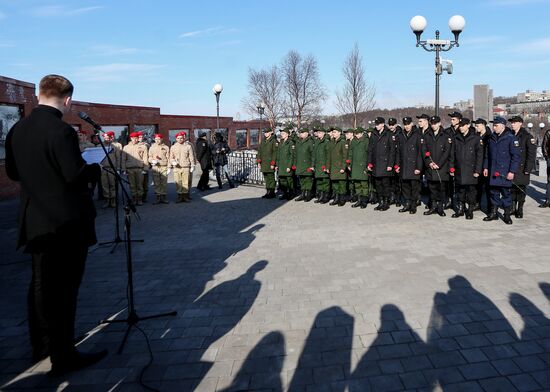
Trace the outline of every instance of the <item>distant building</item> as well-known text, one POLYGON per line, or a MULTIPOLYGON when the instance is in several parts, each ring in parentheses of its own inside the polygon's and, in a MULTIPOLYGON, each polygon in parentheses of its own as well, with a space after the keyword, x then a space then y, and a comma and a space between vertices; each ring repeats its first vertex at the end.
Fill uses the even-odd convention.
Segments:
POLYGON ((473 108, 473 104, 474 106, 473 100, 469 99, 470 100, 462 100, 453 104, 453 107, 459 111, 461 112, 474 109, 473 108))
POLYGON ((480 117, 489 121, 493 121, 493 91, 489 87, 489 85, 474 85, 474 94, 473 117, 476 118, 480 117))
POLYGON ((517 95, 517 102, 519 103, 534 102, 546 101, 550 101, 550 91, 546 90, 541 91, 543 92, 536 92, 532 90, 526 90, 525 92, 519 93, 517 95))

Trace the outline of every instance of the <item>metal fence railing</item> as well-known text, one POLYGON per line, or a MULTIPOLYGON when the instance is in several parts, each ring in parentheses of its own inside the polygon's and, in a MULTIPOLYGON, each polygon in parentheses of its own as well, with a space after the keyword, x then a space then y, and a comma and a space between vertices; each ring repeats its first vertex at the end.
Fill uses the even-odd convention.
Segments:
POLYGON ((255 151, 233 151, 228 156, 228 169, 232 180, 243 183, 258 184, 264 184, 264 180, 263 175, 257 164, 256 158, 257 152, 255 151))

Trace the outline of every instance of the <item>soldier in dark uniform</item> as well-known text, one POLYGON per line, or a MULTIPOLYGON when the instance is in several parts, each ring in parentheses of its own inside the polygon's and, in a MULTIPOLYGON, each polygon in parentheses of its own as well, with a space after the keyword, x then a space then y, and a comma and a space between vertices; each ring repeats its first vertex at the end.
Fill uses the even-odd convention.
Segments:
POLYGON ((299 132, 299 138, 296 144, 296 175, 299 177, 301 192, 300 196, 295 199, 295 201, 302 201, 309 202, 313 197, 314 156, 314 143, 313 139, 309 134, 309 130, 306 128, 301 128, 299 132))
POLYGON ((379 205, 374 209, 380 211, 386 211, 390 208, 389 200, 391 189, 391 178, 394 174, 393 170, 396 163, 396 141, 394 136, 385 125, 385 119, 378 116, 375 120, 375 129, 372 133, 369 143, 368 158, 369 159, 367 167, 373 173, 375 182, 376 191, 379 198, 379 205))
POLYGON ((493 121, 493 132, 489 141, 483 167, 483 176, 490 178, 492 207, 488 216, 482 220, 487 221, 498 220, 498 208, 502 207, 504 211, 503 221, 507 224, 512 224, 513 222, 510 216, 512 203, 511 192, 512 182, 519 169, 521 157, 519 146, 519 142, 515 137, 510 129, 506 127, 506 121, 503 117, 497 116, 493 121))
POLYGON ((453 146, 454 146, 453 159, 454 166, 450 167, 450 175, 455 177, 459 202, 457 210, 451 217, 456 218, 466 215, 466 219, 473 219, 473 212, 476 199, 476 186, 483 169, 484 149, 483 142, 475 132, 470 120, 466 118, 460 118, 458 126, 459 134, 455 135, 453 146))
POLYGON ((351 165, 350 177, 353 184, 353 188, 357 195, 357 201, 351 206, 354 208, 360 207, 363 209, 368 206, 370 189, 369 188, 369 176, 367 171, 368 151, 369 140, 365 135, 363 128, 359 127, 354 130, 355 137, 351 144, 349 152, 350 165, 351 165))
MULTIPOLYGON (((474 211, 481 209, 481 203, 484 194, 486 202, 487 212, 491 210, 490 188, 489 183, 489 178, 481 175, 478 179, 478 183, 476 193, 476 206, 474 207, 474 211)), ((487 153, 487 147, 491 132, 489 128, 485 119, 479 118, 474 121, 477 134, 480 138, 483 143, 484 149, 484 158, 487 153)))
POLYGON ((332 205, 344 206, 346 202, 346 180, 347 176, 346 171, 346 161, 348 154, 347 149, 348 151, 347 145, 341 134, 342 132, 339 127, 331 127, 333 139, 330 143, 329 148, 327 167, 334 193, 334 200, 329 204, 332 205))
POLYGON ((535 138, 523 127, 523 119, 519 116, 515 116, 509 119, 510 124, 516 138, 519 142, 519 148, 521 153, 520 166, 514 178, 511 190, 512 202, 511 214, 515 214, 515 218, 522 219, 523 217, 523 208, 525 201, 526 193, 526 189, 530 182, 530 174, 535 166, 536 154, 537 147, 535 138))
POLYGON ((397 167, 396 171, 400 175, 402 184, 402 194, 404 202, 404 206, 398 211, 402 213, 407 211, 411 214, 417 213, 417 203, 420 199, 420 193, 421 183, 420 178, 423 166, 422 151, 422 137, 419 130, 413 125, 411 117, 404 117, 403 122, 404 128, 403 132, 398 135, 399 141, 398 140, 397 167))
MULTIPOLYGON (((401 206, 400 197, 401 199, 401 177, 398 173, 394 172, 394 174, 391 178, 391 182, 390 189, 391 189, 390 196, 390 205, 395 204, 397 208, 401 206)), ((402 133, 402 129, 398 126, 396 118, 388 118, 388 128, 393 135, 395 139, 396 143, 396 151, 399 151, 398 143, 400 139, 399 137, 402 133)))
POLYGON ((201 191, 205 191, 211 189, 209 185, 209 173, 212 168, 212 154, 211 147, 210 143, 206 139, 207 133, 203 131, 199 134, 199 137, 196 142, 196 155, 201 167, 202 172, 201 176, 197 185, 197 189, 201 191))
POLYGON ((266 188, 266 194, 262 198, 270 199, 275 197, 276 182, 275 179, 275 169, 277 154, 278 143, 273 131, 272 128, 264 128, 264 135, 258 147, 257 160, 258 165, 263 174, 266 188))
POLYGON ((329 138, 326 133, 326 129, 320 127, 316 129, 316 138, 314 146, 314 165, 315 185, 318 193, 318 197, 315 203, 326 204, 330 199, 330 181, 328 171, 328 154, 330 143, 329 138))
MULTIPOLYGON (((450 117, 451 124, 445 130, 453 139, 460 134, 459 127, 459 123, 463 116, 460 112, 455 111, 447 115, 450 117)), ((445 202, 444 209, 450 209, 454 207, 457 195, 457 190, 455 186, 455 181, 452 180, 447 183, 447 192, 445 202)))
POLYGON ((351 145, 354 139, 354 128, 348 128, 344 133, 346 146, 346 150, 348 154, 345 159, 346 163, 346 198, 354 204, 357 200, 357 195, 355 190, 353 181, 350 180, 351 157, 349 154, 351 147, 351 145))
POLYGON ((550 207, 550 128, 545 133, 543 139, 541 149, 542 147, 542 154, 546 161, 547 166, 546 167, 547 182, 546 187, 546 197, 544 202, 539 205, 539 208, 546 208, 550 207))
POLYGON ((460 112, 455 111, 447 115, 451 118, 450 119, 451 123, 449 127, 444 130, 449 133, 452 137, 456 136, 460 133, 459 128, 459 123, 463 116, 460 112))
POLYGON ((426 133, 423 139, 423 155, 426 168, 426 175, 428 182, 432 204, 428 211, 424 212, 424 215, 431 215, 437 212, 441 216, 446 216, 444 209, 444 204, 446 196, 447 183, 449 180, 449 174, 450 162, 452 158, 452 139, 448 133, 444 131, 441 125, 441 120, 439 116, 433 116, 430 118, 431 130, 426 133))
MULTIPOLYGON (((419 132, 422 139, 430 129, 429 122, 430 116, 424 113, 419 116, 416 116, 417 120, 417 129, 419 132)), ((423 167, 421 175, 421 195, 427 196, 428 200, 426 204, 426 209, 431 208, 432 205, 431 200, 431 196, 428 188, 426 174, 425 176, 425 171, 430 168, 423 167)))
POLYGON ((279 180, 279 187, 282 193, 279 197, 280 200, 291 200, 294 195, 294 172, 296 169, 295 162, 296 164, 296 157, 295 144, 290 138, 289 129, 285 128, 280 131, 281 139, 277 151, 277 158, 276 160, 277 172, 279 180))

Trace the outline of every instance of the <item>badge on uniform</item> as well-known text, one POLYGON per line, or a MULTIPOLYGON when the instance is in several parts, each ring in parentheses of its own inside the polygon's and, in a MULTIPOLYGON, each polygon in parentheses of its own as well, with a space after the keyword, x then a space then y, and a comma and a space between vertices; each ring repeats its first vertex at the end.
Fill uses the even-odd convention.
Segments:
POLYGON ((515 147, 519 147, 519 141, 515 140, 514 143, 515 147))
POLYGON ((480 145, 483 145, 483 140, 480 139, 480 145))
POLYGON ((452 144, 452 139, 450 138, 448 138, 448 143, 451 144, 452 144))
POLYGON ((533 138, 532 137, 531 142, 532 144, 536 144, 536 140, 533 138))
POLYGON ((347 149, 350 147, 346 144, 344 145, 346 149, 347 149))
POLYGON ((392 140, 395 141, 396 139, 394 138, 396 137, 392 135, 392 140))
POLYGON ((425 143, 424 142, 424 140, 422 137, 420 140, 421 144, 425 143))
POLYGON ((295 149, 295 145, 293 145, 292 144, 291 149, 295 149))

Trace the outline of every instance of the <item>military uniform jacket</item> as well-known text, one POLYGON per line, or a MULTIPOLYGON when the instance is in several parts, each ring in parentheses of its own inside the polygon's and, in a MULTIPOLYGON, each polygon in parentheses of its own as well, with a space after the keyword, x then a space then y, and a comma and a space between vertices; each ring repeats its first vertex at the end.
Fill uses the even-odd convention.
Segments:
POLYGON ((349 153, 349 157, 351 162, 351 179, 357 181, 367 181, 368 179, 367 167, 369 139, 365 135, 360 139, 354 138, 352 141, 349 153))
POLYGON ((142 169, 149 165, 148 160, 147 148, 145 144, 142 143, 132 144, 131 143, 123 147, 122 160, 122 165, 121 163, 122 170, 133 169, 137 168, 142 169))
POLYGON ((330 180, 346 180, 347 176, 345 170, 347 167, 346 160, 348 156, 346 140, 342 137, 331 141, 329 145, 329 151, 328 156, 327 167, 330 172, 330 180), (344 170, 344 173, 340 173, 340 170, 344 170))
POLYGON ((197 159, 200 164, 202 170, 212 170, 212 154, 211 147, 207 140, 203 138, 199 138, 196 142, 196 155, 197 159))
POLYGON ((440 129, 436 136, 434 131, 431 129, 424 135, 423 142, 422 155, 426 169, 425 172, 428 181, 439 181, 440 178, 443 181, 449 181, 449 170, 451 166, 453 144, 452 137, 442 129, 440 129), (438 170, 431 169, 429 165, 432 161, 439 166, 438 170), (428 151, 430 156, 425 156, 428 151))
POLYGON ((193 147, 191 143, 187 141, 183 143, 176 143, 170 147, 169 164, 176 168, 189 168, 198 164, 196 159, 195 154, 193 147), (173 165, 173 162, 176 162, 176 165, 173 165))
POLYGON ((64 227, 74 228, 63 240, 81 243, 86 246, 96 243, 94 220, 96 212, 88 186, 89 182, 98 181, 101 175, 99 165, 87 165, 81 155, 77 134, 73 128, 62 120, 62 113, 55 108, 39 104, 31 113, 13 126, 6 138, 6 172, 9 178, 20 183, 19 226, 17 248, 29 244, 33 239, 48 235, 55 234, 64 227))
POLYGON ((413 129, 408 133, 404 130, 398 137, 398 145, 397 164, 400 168, 400 175, 403 180, 420 180, 420 174, 413 173, 416 170, 422 171, 424 166, 422 155, 422 136, 419 130, 413 127, 413 129))
POLYGON ((474 173, 478 173, 481 177, 482 175, 484 154, 484 147, 483 142, 473 129, 471 128, 465 137, 459 132, 456 137, 453 144, 454 148, 454 160, 453 160, 455 172, 455 180, 458 184, 465 185, 477 185, 479 177, 474 177, 474 173))
POLYGON ((519 143, 519 149, 521 153, 520 165, 513 182, 518 185, 529 185, 530 181, 530 172, 535 168, 536 152, 537 147, 535 138, 525 129, 521 128, 515 136, 519 143))
POLYGON ((271 169, 271 166, 276 166, 278 143, 276 138, 273 134, 267 139, 262 139, 258 149, 258 152, 256 157, 258 162, 261 166, 261 171, 264 173, 273 173, 275 169, 271 169))
POLYGON ((550 129, 545 132, 542 143, 542 153, 544 158, 547 159, 550 157, 550 129))
POLYGON ((518 172, 520 164, 521 154, 518 141, 511 130, 507 128, 500 136, 495 133, 492 134, 489 141, 486 158, 485 157, 483 168, 488 170, 489 180, 489 184, 493 186, 512 187, 512 181, 507 181, 506 176, 509 172, 514 173, 518 172), (496 173, 500 174, 497 177, 496 173))
MULTIPOLYGON (((107 151, 108 155, 116 169, 120 170, 121 166, 122 146, 119 142, 111 142, 108 144, 104 144, 107 151)), ((110 166, 107 158, 102 160, 101 165, 102 167, 109 168, 110 166)))
POLYGON ((328 167, 328 158, 330 142, 329 138, 325 135, 322 139, 316 139, 314 146, 314 160, 315 178, 328 178, 329 174, 325 172, 328 167))
POLYGON ((293 176, 293 171, 296 167, 296 151, 294 143, 289 137, 286 141, 280 141, 277 151, 277 159, 276 159, 279 177, 289 176, 293 176), (286 169, 290 169, 289 173, 286 169))
POLYGON ((166 144, 162 143, 158 146, 155 142, 149 149, 148 155, 149 159, 149 163, 154 166, 152 161, 156 160, 157 162, 156 166, 162 166, 160 167, 168 166, 169 162, 170 148, 166 144))
POLYGON ((314 140, 309 135, 305 140, 300 139, 295 143, 296 152, 296 174, 300 176, 313 176, 314 159, 314 140))
POLYGON ((369 142, 368 158, 369 158, 368 164, 372 164, 372 172, 375 177, 390 177, 394 175, 393 168, 396 162, 396 142, 394 134, 385 127, 382 133, 375 129, 372 133, 369 142), (393 171, 387 171, 387 167, 391 167, 393 171))

